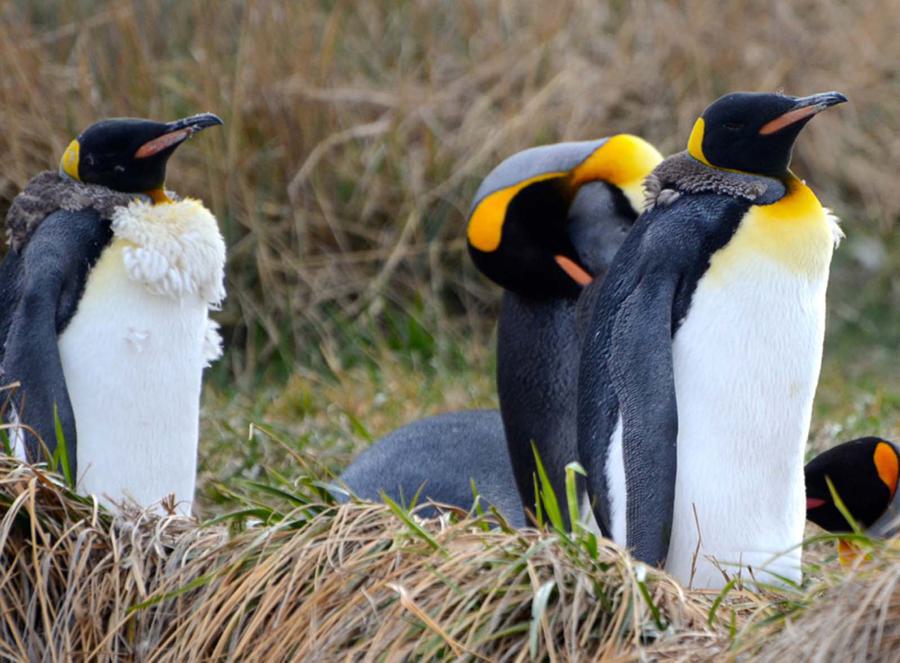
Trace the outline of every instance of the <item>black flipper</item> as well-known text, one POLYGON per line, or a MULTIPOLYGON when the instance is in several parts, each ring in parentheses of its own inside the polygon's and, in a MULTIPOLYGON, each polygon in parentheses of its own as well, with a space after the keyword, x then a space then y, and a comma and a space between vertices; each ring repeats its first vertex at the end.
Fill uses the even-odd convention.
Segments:
MULTIPOLYGON (((64 377, 57 340, 76 311, 88 273, 111 237, 110 225, 91 209, 75 212, 59 211, 51 215, 41 224, 20 256, 10 256, 18 261, 21 292, 12 314, 3 357, 4 383, 19 381, 21 385, 14 395, 13 400, 20 423, 28 425, 41 439, 52 454, 56 448, 55 406, 65 439, 72 476, 77 478, 77 442, 75 420, 64 377)), ((44 460, 38 440, 31 432, 24 430, 27 456, 33 462, 44 460)))
POLYGON ((585 324, 578 384, 578 450, 588 475, 587 486, 596 520, 605 535, 611 535, 610 508, 606 471, 610 442, 620 413, 623 421, 623 455, 626 489, 626 542, 637 559, 650 563, 665 562, 673 518, 678 426, 671 341, 688 312, 696 285, 707 270, 711 256, 729 241, 751 203, 714 193, 680 197, 668 206, 659 207, 640 216, 614 260, 602 285, 590 285, 581 299, 593 310, 583 310, 585 324))
POLYGON ((672 526, 677 462, 676 447, 678 424, 671 341, 672 311, 677 275, 657 272, 645 276, 621 305, 615 320, 610 351, 610 371, 614 388, 618 396, 622 421, 622 442, 626 489, 626 543, 637 558, 652 564, 663 564, 666 559, 672 526))

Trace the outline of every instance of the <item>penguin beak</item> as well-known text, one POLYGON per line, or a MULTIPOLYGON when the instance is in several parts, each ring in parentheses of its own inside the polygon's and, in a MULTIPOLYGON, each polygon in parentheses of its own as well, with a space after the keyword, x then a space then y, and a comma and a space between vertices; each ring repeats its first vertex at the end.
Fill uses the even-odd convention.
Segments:
POLYGON ((763 125, 759 131, 759 135, 770 135, 797 123, 808 119, 829 107, 848 101, 846 96, 838 92, 833 92, 822 93, 796 99, 792 108, 781 115, 763 125))
POLYGON ((806 509, 811 510, 823 506, 827 502, 824 500, 819 498, 811 497, 807 497, 806 502, 806 509))
POLYGON ((171 122, 165 125, 165 133, 143 144, 135 153, 134 159, 144 159, 155 155, 186 140, 196 133, 208 127, 225 124, 219 117, 211 113, 203 113, 171 122))
POLYGON ((561 254, 558 254, 553 256, 557 264, 574 282, 583 287, 589 285, 593 280, 593 276, 571 258, 561 254))

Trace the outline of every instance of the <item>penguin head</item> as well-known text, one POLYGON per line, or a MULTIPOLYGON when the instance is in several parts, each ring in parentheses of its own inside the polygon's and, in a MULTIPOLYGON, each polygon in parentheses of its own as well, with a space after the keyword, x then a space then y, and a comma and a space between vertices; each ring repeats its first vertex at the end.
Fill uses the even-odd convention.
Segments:
POLYGON ((807 505, 807 519, 830 532, 847 532, 852 529, 835 504, 827 484, 826 477, 830 480, 836 492, 854 520, 864 528, 870 528, 887 509, 897 489, 900 472, 900 449, 892 443, 877 437, 865 437, 841 444, 818 455, 805 466, 807 505))
POLYGON ((642 181, 663 158, 649 142, 635 136, 620 134, 606 139, 540 146, 519 152, 499 164, 484 180, 476 193, 468 219, 467 238, 470 255, 481 272, 505 289, 533 298, 577 298, 586 284, 604 274, 611 257, 604 253, 605 248, 618 245, 643 206, 642 181))
POLYGON ((712 103, 696 121, 688 142, 688 150, 691 156, 709 166, 766 176, 781 177, 787 174, 794 143, 800 131, 813 116, 829 107, 848 101, 842 93, 828 92, 799 98, 775 93, 754 93, 738 92, 725 95, 712 103))
POLYGON ((167 123, 135 118, 116 118, 102 120, 90 126, 71 142, 60 160, 60 172, 84 183, 100 185, 117 191, 129 193, 148 193, 153 195, 162 191, 166 178, 166 166, 168 159, 178 146, 194 134, 208 127, 223 124, 222 119, 211 113, 203 113, 167 123))

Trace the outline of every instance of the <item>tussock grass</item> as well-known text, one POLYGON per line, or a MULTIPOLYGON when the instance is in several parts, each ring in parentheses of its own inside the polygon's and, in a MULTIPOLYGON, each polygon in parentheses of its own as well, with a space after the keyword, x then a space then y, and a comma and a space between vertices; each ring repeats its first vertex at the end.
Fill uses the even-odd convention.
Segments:
POLYGON ((871 560, 849 574, 828 574, 803 591, 751 593, 736 586, 721 594, 686 590, 665 575, 637 563, 610 542, 556 533, 491 527, 490 516, 428 520, 379 504, 332 505, 310 478, 280 492, 268 486, 269 505, 251 498, 254 507, 201 526, 188 518, 128 511, 116 517, 67 490, 60 477, 0 456, 0 569, 0 655, 14 659, 71 660, 433 660, 692 660, 749 656, 772 660, 798 660, 815 654, 822 660, 881 660, 897 650, 900 552, 896 541, 870 545, 871 560))
POLYGON ((848 238, 837 257, 830 294, 829 337, 812 449, 865 433, 900 437, 896 352, 900 293, 900 249, 896 237, 900 192, 895 183, 900 116, 894 0, 769 2, 762 0, 692 0, 685 3, 565 1, 550 3, 491 1, 219 2, 215 0, 136 2, 44 0, 0 3, 0 214, 31 175, 54 165, 73 135, 100 116, 137 115, 168 119, 203 110, 219 112, 227 123, 180 150, 170 166, 170 187, 205 199, 219 219, 229 244, 227 309, 221 314, 230 348, 220 376, 237 377, 242 391, 207 389, 201 450, 200 513, 218 519, 212 524, 132 512, 118 519, 65 489, 59 477, 0 458, 0 656, 16 659, 179 660, 292 656, 309 660, 419 658, 526 660, 765 658, 887 659, 896 648, 898 550, 895 541, 873 549, 873 561, 851 574, 835 573, 830 543, 814 545, 812 557, 827 560, 800 592, 749 593, 737 587, 721 596, 684 590, 660 573, 642 571, 618 549, 602 542, 597 549, 557 534, 484 529, 485 519, 419 522, 384 505, 330 505, 320 482, 363 446, 400 423, 440 410, 494 404, 487 336, 497 291, 476 273, 465 255, 463 221, 476 184, 500 158, 536 143, 583 139, 625 130, 644 135, 667 153, 681 149, 697 113, 715 96, 733 89, 846 92, 852 103, 813 122, 798 146, 794 167, 844 219, 848 238), (248 389, 264 371, 286 378, 283 384, 248 389), (249 421, 271 422, 245 436, 249 421))
MULTIPOLYGON (((0 211, 34 173, 55 163, 73 135, 97 117, 126 114, 168 118, 210 109, 224 116, 226 128, 207 132, 173 159, 169 186, 203 198, 217 214, 229 243, 229 301, 222 317, 234 351, 228 355, 233 372, 244 375, 318 354, 321 339, 343 339, 342 328, 370 315, 383 326, 383 312, 430 302, 420 317, 427 329, 446 327, 447 319, 481 331, 495 318, 482 313, 497 294, 470 266, 463 243, 464 216, 477 183, 499 159, 536 143, 589 138, 624 131, 642 134, 668 152, 682 149, 695 117, 715 96, 734 89, 785 90, 796 95, 838 88, 853 102, 812 122, 798 146, 795 167, 848 223, 847 270, 855 291, 862 281, 887 280, 881 289, 897 309, 896 254, 886 242, 900 211, 900 190, 894 185, 900 130, 900 90, 894 71, 900 58, 895 0, 808 0, 774 5, 766 0, 692 0, 686 3, 565 1, 546 3, 487 1, 220 2, 213 0, 138 2, 46 0, 4 4, 0 12, 0 156, 0 211)), ((859 307, 850 306, 840 315, 852 320, 859 307)))
POLYGON ((833 661, 894 661, 900 648, 900 538, 883 542, 867 542, 868 559, 860 558, 850 572, 828 573, 808 590, 798 615, 789 621, 777 620, 762 627, 754 638, 741 647, 743 653, 762 661, 804 660, 820 662, 833 661))
POLYGON ((0 498, 6 507, 0 527, 0 605, 0 654, 15 658, 186 660, 229 658, 244 660, 321 660, 439 656, 509 660, 627 655, 643 645, 671 652, 682 646, 718 646, 718 635, 707 625, 708 597, 691 597, 664 575, 643 570, 612 544, 601 543, 595 554, 553 535, 488 528, 483 520, 431 521, 411 526, 412 517, 398 518, 385 506, 348 504, 339 508, 294 495, 295 509, 281 514, 269 510, 269 525, 253 525, 231 536, 224 525, 198 526, 187 518, 133 512, 114 519, 88 500, 70 494, 56 477, 0 458, 0 498))

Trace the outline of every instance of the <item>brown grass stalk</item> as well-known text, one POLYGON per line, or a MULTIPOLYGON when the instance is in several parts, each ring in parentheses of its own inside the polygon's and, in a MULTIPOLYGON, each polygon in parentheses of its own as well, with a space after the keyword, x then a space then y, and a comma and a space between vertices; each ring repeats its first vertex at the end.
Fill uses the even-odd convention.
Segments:
MULTIPOLYGON (((849 234, 886 240, 900 212, 900 191, 894 182, 900 155, 900 91, 894 71, 900 58, 895 0, 811 0, 773 4, 765 0, 694 0, 679 2, 566 0, 544 3, 462 0, 455 2, 362 0, 330 2, 133 2, 45 0, 0 5, 0 157, 0 213, 33 174, 55 164, 70 138, 103 115, 133 115, 170 118, 208 109, 223 115, 227 127, 206 133, 172 159, 169 186, 207 201, 219 217, 229 243, 229 304, 222 316, 235 347, 245 350, 230 357, 236 372, 252 371, 279 353, 300 353, 343 323, 332 316, 336 309, 357 316, 387 304, 406 306, 419 297, 450 305, 429 307, 434 327, 458 310, 478 311, 497 296, 469 265, 462 242, 465 215, 477 182, 503 157, 537 143, 590 138, 625 131, 642 134, 668 153, 682 149, 695 117, 715 96, 734 89, 776 90, 802 94, 839 88, 852 103, 813 122, 798 145, 795 168, 847 222, 849 234)), ((469 315, 476 324, 491 317, 469 315)))

